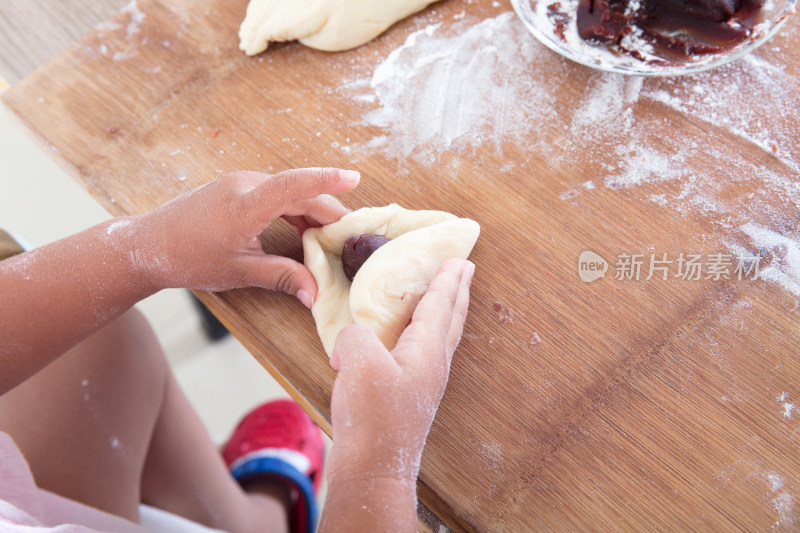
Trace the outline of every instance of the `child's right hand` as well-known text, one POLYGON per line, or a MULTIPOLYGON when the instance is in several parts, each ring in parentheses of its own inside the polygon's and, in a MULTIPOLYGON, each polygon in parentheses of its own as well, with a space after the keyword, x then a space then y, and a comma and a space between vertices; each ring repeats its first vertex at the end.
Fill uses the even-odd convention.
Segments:
POLYGON ((471 262, 453 258, 443 264, 416 309, 411 322, 392 351, 388 352, 373 332, 364 326, 354 324, 342 330, 338 337, 331 359, 332 366, 339 371, 334 385, 331 405, 334 446, 327 467, 329 479, 394 478, 413 484, 417 477, 423 447, 446 385, 453 354, 460 340, 469 304, 469 292, 474 266, 471 262))

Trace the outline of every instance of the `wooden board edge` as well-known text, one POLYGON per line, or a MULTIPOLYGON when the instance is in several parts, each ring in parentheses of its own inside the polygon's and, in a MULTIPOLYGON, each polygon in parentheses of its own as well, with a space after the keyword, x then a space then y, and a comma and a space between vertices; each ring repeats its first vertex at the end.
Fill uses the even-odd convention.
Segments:
POLYGON ((424 523, 427 531, 434 531, 438 533, 444 527, 449 531, 472 533, 476 532, 476 529, 462 518, 458 517, 452 508, 441 499, 437 494, 421 481, 418 479, 417 483, 418 509, 418 523, 424 523))
POLYGON ((95 194, 88 188, 78 168, 65 157, 61 153, 56 147, 48 143, 10 101, 9 95, 13 95, 14 87, 0 93, 0 104, 5 108, 12 123, 19 127, 34 143, 42 152, 46 156, 50 159, 97 202, 112 216, 122 216, 131 214, 120 211, 119 207, 114 205, 95 194))
MULTIPOLYGON (((331 422, 321 409, 312 402, 292 385, 290 381, 275 367, 267 362, 266 358, 255 358, 259 363, 279 384, 293 400, 297 402, 319 427, 325 432, 328 437, 332 436, 331 422)), ((227 318, 229 310, 219 297, 211 293, 200 291, 192 291, 219 320, 238 341, 252 354, 257 353, 254 343, 227 318)))

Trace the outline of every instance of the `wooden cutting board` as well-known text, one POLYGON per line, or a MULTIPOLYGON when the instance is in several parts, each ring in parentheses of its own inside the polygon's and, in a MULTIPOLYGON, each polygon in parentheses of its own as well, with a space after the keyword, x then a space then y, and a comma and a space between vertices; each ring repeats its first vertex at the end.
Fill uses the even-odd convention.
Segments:
MULTIPOLYGON (((442 209, 478 220, 483 230, 472 257, 477 267, 468 322, 422 462, 420 500, 457 530, 795 530, 800 527, 800 412, 793 409, 800 396, 799 262, 800 130, 797 126, 800 50, 797 16, 755 55, 709 73, 674 79, 635 79, 600 73, 565 61, 531 40, 505 3, 446 0, 398 24, 366 46, 345 53, 320 53, 295 43, 275 45, 259 57, 247 58, 237 50, 237 30, 247 4, 220 0, 138 1, 5 93, 2 100, 91 195, 115 215, 142 213, 225 172, 241 169, 273 171, 302 166, 336 166, 361 170, 362 185, 341 199, 351 208, 395 202, 410 208, 442 209), (738 257, 758 257, 761 279, 736 275, 738 257), (585 278, 606 262, 605 275, 590 283, 585 278)), ((333 377, 309 312, 291 298, 259 289, 201 296, 257 358, 329 430, 329 402, 333 377)), ((300 240, 278 222, 263 234, 267 250, 301 259, 300 240)))

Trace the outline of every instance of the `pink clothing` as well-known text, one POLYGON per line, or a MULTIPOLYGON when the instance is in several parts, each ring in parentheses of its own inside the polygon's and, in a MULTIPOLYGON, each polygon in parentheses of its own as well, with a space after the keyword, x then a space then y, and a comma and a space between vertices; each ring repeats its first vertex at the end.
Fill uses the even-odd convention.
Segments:
POLYGON ((100 531, 108 532, 141 533, 147 531, 142 526, 41 489, 37 487, 27 462, 10 436, 0 431, 0 532, 11 531, 72 533, 90 533, 100 531))
POLYGON ((37 487, 27 462, 19 449, 9 435, 0 431, 0 533, 96 533, 100 532, 141 533, 160 531, 210 532, 215 531, 172 514, 146 506, 139 507, 143 526, 63 497, 37 487))

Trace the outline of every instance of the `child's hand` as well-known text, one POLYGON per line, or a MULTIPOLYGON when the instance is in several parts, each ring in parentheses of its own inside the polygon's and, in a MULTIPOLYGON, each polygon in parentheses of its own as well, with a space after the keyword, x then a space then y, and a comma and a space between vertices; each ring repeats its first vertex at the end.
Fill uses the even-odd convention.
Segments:
POLYGON ((330 362, 339 372, 335 382, 331 404, 334 447, 327 465, 330 479, 377 478, 394 478, 413 483, 417 476, 423 447, 446 385, 453 354, 460 340, 469 304, 469 290, 475 264, 454 258, 443 264, 415 311, 411 322, 400 338, 394 350, 388 352, 371 330, 361 325, 350 325, 339 334, 330 362))
POLYGON ((238 172, 224 176, 195 190, 180 196, 154 211, 132 219, 136 230, 123 233, 130 236, 135 266, 146 271, 155 288, 180 287, 216 291, 252 286, 281 291, 295 295, 310 308, 318 289, 313 277, 304 265, 287 258, 265 254, 257 237, 272 220, 281 217, 293 224, 301 234, 308 228, 335 222, 348 211, 330 194, 352 190, 359 182, 358 172, 317 168, 291 170, 272 175, 250 172, 238 172))

